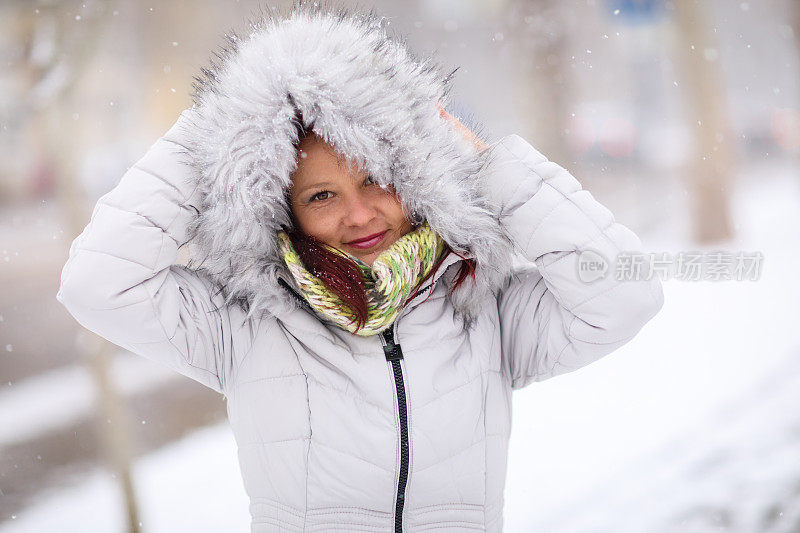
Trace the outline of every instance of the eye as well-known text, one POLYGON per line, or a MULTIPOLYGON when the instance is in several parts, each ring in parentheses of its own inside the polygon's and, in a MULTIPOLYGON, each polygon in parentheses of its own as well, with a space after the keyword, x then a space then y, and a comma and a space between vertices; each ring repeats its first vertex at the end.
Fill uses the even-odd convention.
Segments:
POLYGON ((331 194, 333 194, 329 191, 322 191, 320 192, 315 194, 310 198, 310 202, 317 201, 323 201, 329 199, 331 194))
POLYGON ((370 185, 375 184, 377 183, 374 178, 370 175, 364 180, 364 181, 365 184, 370 185))

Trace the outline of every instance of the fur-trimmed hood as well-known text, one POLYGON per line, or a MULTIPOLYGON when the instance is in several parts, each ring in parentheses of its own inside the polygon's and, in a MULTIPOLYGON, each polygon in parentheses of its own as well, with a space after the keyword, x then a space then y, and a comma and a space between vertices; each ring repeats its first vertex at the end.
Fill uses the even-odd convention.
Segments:
POLYGON ((277 280, 291 280, 277 248, 277 230, 291 223, 285 197, 296 162, 297 130, 293 121, 298 109, 308 125, 338 151, 370 173, 380 185, 394 185, 407 214, 419 213, 456 252, 475 259, 477 287, 468 282, 450 296, 455 309, 466 318, 473 317, 486 296, 498 289, 511 270, 511 244, 480 182, 481 171, 488 162, 487 149, 480 153, 439 115, 436 102, 447 108, 453 71, 446 75, 432 58, 417 58, 402 40, 389 35, 383 17, 319 2, 294 3, 285 14, 268 11, 250 25, 250 34, 245 39, 230 31, 216 61, 196 78, 193 107, 186 125, 188 155, 198 187, 198 213, 188 230, 195 257, 190 265, 205 272, 219 285, 228 302, 237 301, 251 315, 266 311, 277 314, 299 305, 277 280))

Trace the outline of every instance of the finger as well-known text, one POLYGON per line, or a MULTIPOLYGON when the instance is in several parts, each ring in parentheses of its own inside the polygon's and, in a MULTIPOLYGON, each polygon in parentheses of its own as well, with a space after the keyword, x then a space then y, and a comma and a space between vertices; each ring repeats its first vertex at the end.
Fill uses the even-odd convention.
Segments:
POLYGON ((440 116, 453 123, 458 123, 457 119, 442 108, 440 111, 440 116))

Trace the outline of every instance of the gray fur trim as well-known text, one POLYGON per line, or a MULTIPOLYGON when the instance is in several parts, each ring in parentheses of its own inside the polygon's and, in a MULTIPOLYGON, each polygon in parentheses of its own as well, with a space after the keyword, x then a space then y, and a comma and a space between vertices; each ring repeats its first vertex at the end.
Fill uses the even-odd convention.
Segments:
POLYGON ((450 296, 455 309, 469 323, 510 274, 512 245, 478 178, 489 161, 489 149, 480 153, 438 115, 436 101, 447 107, 453 71, 445 75, 433 58, 416 58, 401 39, 389 35, 383 17, 321 2, 295 2, 286 14, 262 10, 260 19, 250 23, 250 33, 246 40, 229 31, 225 47, 195 81, 194 103, 185 126, 189 162, 198 186, 198 214, 189 227, 189 239, 200 260, 189 265, 205 272, 219 285, 227 303, 238 302, 250 317, 265 312, 278 315, 299 305, 278 282, 278 277, 287 274, 277 246, 276 231, 291 223, 285 197, 296 162, 297 131, 293 120, 297 108, 315 132, 384 185, 393 184, 402 200, 405 213, 422 215, 456 252, 476 260, 477 287, 468 280, 450 296))

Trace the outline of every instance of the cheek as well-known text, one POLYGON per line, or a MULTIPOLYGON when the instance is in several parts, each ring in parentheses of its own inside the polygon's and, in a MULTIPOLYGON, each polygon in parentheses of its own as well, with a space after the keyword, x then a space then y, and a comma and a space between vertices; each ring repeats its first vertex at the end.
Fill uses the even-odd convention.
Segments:
POLYGON ((381 205, 380 209, 384 216, 390 223, 396 227, 400 227, 406 218, 402 210, 401 202, 393 195, 383 195, 380 201, 381 205))
POLYGON ((336 226, 336 217, 326 210, 313 209, 300 207, 294 211, 295 218, 300 228, 304 233, 329 244, 335 244, 336 226))

